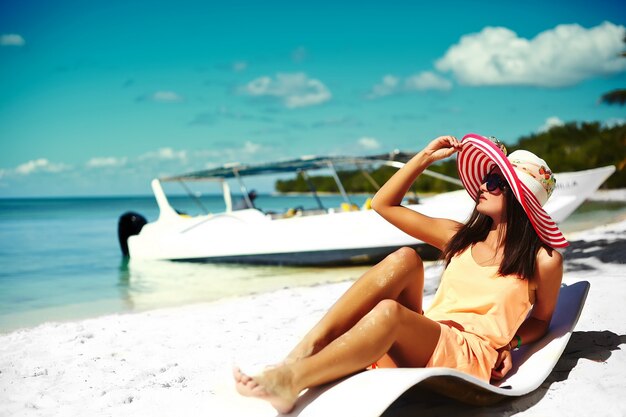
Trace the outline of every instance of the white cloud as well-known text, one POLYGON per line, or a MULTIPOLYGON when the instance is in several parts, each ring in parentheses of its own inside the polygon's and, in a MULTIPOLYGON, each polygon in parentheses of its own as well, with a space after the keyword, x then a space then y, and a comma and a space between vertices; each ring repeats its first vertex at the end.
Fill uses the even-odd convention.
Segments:
POLYGON ((270 150, 268 146, 247 140, 242 144, 237 144, 233 146, 221 146, 215 149, 209 149, 194 151, 192 157, 200 159, 205 159, 209 158, 214 159, 217 164, 220 165, 227 161, 244 159, 248 162, 254 161, 254 159, 246 159, 245 156, 254 158, 259 153, 270 150))
POLYGON ((543 125, 538 128, 538 132, 540 133, 549 131, 552 127, 561 126, 565 124, 561 119, 555 116, 551 116, 553 117, 548 117, 545 121, 543 125))
POLYGON ((281 100, 286 107, 291 108, 303 107, 317 105, 327 101, 331 98, 331 94, 328 88, 319 80, 307 77, 305 73, 278 73, 274 79, 268 76, 263 76, 251 81, 241 89, 242 92, 251 96, 260 97, 264 96, 273 97, 281 100))
POLYGON ((378 140, 374 138, 370 137, 363 137, 358 140, 358 142, 359 146, 367 150, 374 150, 380 148, 381 146, 378 140))
POLYGON ((390 74, 384 76, 381 83, 374 85, 367 97, 372 98, 384 97, 389 95, 409 92, 433 90, 446 91, 452 89, 452 83, 440 75, 430 71, 425 71, 409 76, 403 80, 400 78, 390 74))
POLYGON ((38 159, 29 161, 25 163, 19 165, 15 168, 14 172, 19 175, 29 175, 37 172, 41 172, 56 173, 69 170, 71 166, 61 163, 51 163, 48 159, 44 158, 40 158, 38 159))
POLYGON ((564 24, 540 33, 532 39, 521 38, 515 32, 503 27, 486 27, 479 33, 464 35, 458 43, 450 47, 442 58, 436 62, 436 68, 441 71, 451 72, 460 83, 467 85, 528 85, 550 87, 573 85, 591 77, 608 75, 626 70, 626 60, 618 55, 622 51, 625 28, 606 21, 600 25, 589 29, 584 28, 577 24, 564 24))
POLYGON ((135 99, 140 102, 147 101, 166 103, 182 102, 185 99, 181 95, 173 91, 159 90, 161 91, 157 91, 139 96, 135 99))
POLYGON ((243 143, 224 144, 215 148, 211 149, 196 150, 190 153, 190 158, 197 163, 202 163, 205 168, 209 168, 223 165, 227 163, 254 163, 271 158, 273 160, 279 159, 282 154, 282 149, 277 149, 271 145, 259 143, 248 140, 243 143))
POLYGON ((121 158, 109 157, 94 157, 89 160, 85 165, 89 168, 94 168, 113 167, 125 165, 127 161, 126 157, 121 158))
POLYGON ((415 90, 419 91, 430 90, 437 90, 446 91, 452 89, 452 82, 433 72, 426 71, 409 77, 405 81, 405 88, 410 91, 415 90))
POLYGON ((25 41, 23 37, 21 35, 17 34, 2 34, 4 35, 0 35, 0 45, 3 46, 21 46, 25 45, 25 41))
POLYGON ((393 94, 398 92, 400 83, 400 79, 397 77, 389 74, 384 76, 381 83, 374 85, 371 92, 368 97, 372 98, 381 97, 393 94))
MULTIPOLYGON (((542 126, 540 126, 537 130, 538 133, 542 133, 550 130, 552 127, 565 125, 565 122, 556 116, 552 116, 547 118, 542 126)), ((611 118, 599 123, 605 128, 612 128, 617 126, 621 126, 626 124, 626 119, 622 118, 611 118)), ((595 121, 583 121, 579 123, 592 123, 595 121)))
POLYGON ((626 123, 626 119, 622 118, 610 118, 612 119, 608 119, 604 122, 604 126, 608 128, 612 128, 618 126, 625 125, 626 123))
POLYGON ((246 141, 243 147, 243 151, 250 154, 256 154, 262 147, 262 145, 254 143, 250 141, 246 141))
POLYGON ((155 151, 151 151, 143 154, 137 158, 141 161, 150 159, 163 160, 179 160, 184 163, 187 159, 187 151, 184 150, 176 151, 169 147, 164 147, 166 148, 161 148, 155 151))
POLYGON ((181 97, 178 93, 171 91, 155 91, 150 97, 151 100, 158 102, 179 102, 183 100, 182 95, 181 97))

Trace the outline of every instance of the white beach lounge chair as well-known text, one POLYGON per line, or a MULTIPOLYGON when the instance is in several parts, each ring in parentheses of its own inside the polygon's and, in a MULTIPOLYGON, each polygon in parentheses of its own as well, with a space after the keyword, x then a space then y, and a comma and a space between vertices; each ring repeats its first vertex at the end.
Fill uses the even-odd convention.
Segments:
POLYGON ((545 380, 551 372, 564 351, 580 315, 590 286, 589 282, 582 281, 561 288, 557 305, 547 334, 537 342, 522 347, 513 353, 513 361, 514 367, 503 380, 493 384, 488 383, 454 369, 444 368, 420 368, 376 369, 362 372, 334 383, 308 390, 300 397, 295 410, 289 415, 303 417, 352 416, 366 417, 380 416, 392 403, 408 390, 418 385, 459 401, 476 405, 486 405, 495 403, 504 399, 525 395, 537 389, 545 380))

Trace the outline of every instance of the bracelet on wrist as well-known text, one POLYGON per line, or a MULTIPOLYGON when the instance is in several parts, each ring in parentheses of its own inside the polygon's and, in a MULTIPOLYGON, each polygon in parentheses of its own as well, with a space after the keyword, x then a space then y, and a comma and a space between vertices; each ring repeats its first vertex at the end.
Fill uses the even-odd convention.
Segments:
MULTIPOLYGON (((516 338, 516 342, 515 346, 513 346, 511 350, 517 350, 521 347, 522 343, 522 337, 516 334, 514 337, 515 340, 516 338)), ((513 340, 512 342, 514 342, 513 340)))

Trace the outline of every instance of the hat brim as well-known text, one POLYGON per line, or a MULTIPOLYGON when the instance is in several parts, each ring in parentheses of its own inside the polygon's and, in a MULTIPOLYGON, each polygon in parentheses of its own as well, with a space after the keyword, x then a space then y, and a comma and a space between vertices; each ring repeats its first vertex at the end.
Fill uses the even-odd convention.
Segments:
POLYGON ((480 187, 486 175, 496 166, 500 168, 512 191, 527 215, 534 229, 542 241, 553 248, 562 248, 568 246, 567 241, 552 218, 543 208, 535 196, 530 190, 519 178, 515 170, 500 148, 490 140, 482 136, 470 133, 462 138, 462 149, 457 158, 458 172, 465 188, 472 198, 476 201, 480 187))

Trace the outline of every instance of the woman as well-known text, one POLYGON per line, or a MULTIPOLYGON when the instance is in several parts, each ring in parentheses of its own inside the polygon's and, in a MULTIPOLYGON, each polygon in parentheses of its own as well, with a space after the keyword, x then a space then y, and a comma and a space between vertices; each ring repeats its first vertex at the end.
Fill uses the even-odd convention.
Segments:
POLYGON ((253 378, 235 368, 234 375, 238 393, 267 400, 280 412, 287 413, 293 408, 300 392, 306 388, 323 384, 366 368, 373 363, 382 367, 414 367, 439 366, 455 368, 485 380, 502 378, 512 367, 510 350, 538 339, 546 333, 555 306, 562 276, 562 257, 554 248, 567 246, 567 242, 552 220, 542 208, 554 188, 554 177, 544 161, 529 152, 517 151, 506 157, 504 147, 478 135, 469 134, 460 142, 453 136, 441 136, 416 155, 381 188, 372 201, 372 208, 388 221, 408 234, 441 250, 446 267, 431 306, 425 314, 422 309, 424 274, 422 261, 413 249, 403 248, 393 253, 363 275, 337 302, 282 363, 267 369, 253 378), (475 210, 465 225, 449 219, 432 218, 400 206, 403 197, 422 171, 434 162, 451 156, 458 151, 459 175, 467 191, 476 202, 475 210))

